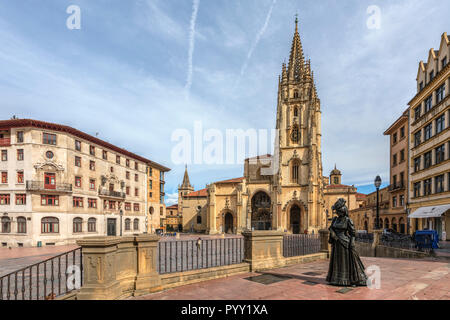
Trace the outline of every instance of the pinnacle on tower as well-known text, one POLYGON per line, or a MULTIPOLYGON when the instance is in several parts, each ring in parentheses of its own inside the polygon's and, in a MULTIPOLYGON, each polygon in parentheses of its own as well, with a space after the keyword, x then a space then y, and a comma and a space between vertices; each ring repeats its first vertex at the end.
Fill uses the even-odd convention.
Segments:
POLYGON ((185 167, 185 171, 182 186, 181 184, 181 188, 187 189, 188 188, 192 188, 191 184, 190 184, 187 168, 187 164, 185 167))
POLYGON ((289 61, 288 70, 289 80, 299 80, 303 69, 304 63, 304 56, 301 42, 300 37, 298 31, 298 17, 296 17, 295 24, 295 30, 289 61))

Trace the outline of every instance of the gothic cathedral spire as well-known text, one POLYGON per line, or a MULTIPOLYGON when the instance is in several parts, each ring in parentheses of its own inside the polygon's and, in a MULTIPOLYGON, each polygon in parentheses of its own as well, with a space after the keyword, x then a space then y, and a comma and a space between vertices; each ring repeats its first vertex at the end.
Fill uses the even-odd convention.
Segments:
POLYGON ((290 81, 300 80, 300 78, 304 65, 304 57, 302 45, 300 37, 298 30, 298 18, 296 18, 295 23, 295 31, 291 49, 288 67, 288 75, 290 81))

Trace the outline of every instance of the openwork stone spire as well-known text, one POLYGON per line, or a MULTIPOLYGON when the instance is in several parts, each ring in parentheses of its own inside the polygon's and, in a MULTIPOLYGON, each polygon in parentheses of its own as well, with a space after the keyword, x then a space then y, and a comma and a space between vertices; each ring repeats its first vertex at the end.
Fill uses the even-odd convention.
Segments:
POLYGON ((296 16, 295 25, 295 32, 292 44, 289 62, 288 69, 289 80, 300 80, 304 64, 304 57, 303 50, 300 37, 298 31, 298 19, 296 16))
POLYGON ((187 168, 187 164, 185 167, 185 170, 182 186, 180 187, 185 188, 192 188, 192 186, 190 184, 187 168))

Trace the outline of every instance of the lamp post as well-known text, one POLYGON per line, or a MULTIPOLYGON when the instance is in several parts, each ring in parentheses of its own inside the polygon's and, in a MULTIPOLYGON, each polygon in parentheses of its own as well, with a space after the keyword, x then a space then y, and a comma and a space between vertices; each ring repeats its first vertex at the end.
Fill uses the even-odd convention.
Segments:
POLYGON ((379 214, 379 189, 381 185, 382 181, 380 176, 377 176, 375 179, 374 184, 376 188, 377 192, 376 210, 376 222, 375 227, 378 231, 380 229, 379 220, 380 219, 379 214))
POLYGON ((122 223, 123 211, 124 210, 120 209, 120 235, 122 238, 122 223))

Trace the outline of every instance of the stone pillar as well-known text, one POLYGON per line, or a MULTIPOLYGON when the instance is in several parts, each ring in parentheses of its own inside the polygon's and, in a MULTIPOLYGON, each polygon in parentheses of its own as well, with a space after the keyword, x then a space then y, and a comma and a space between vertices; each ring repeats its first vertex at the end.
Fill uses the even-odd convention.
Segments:
POLYGON ((76 243, 82 247, 84 276, 83 279, 83 285, 80 291, 77 295, 77 299, 82 300, 110 300, 117 299, 121 294, 121 288, 116 276, 116 258, 117 246, 120 242, 120 237, 93 237, 79 240, 76 243))
POLYGON ((137 274, 134 294, 136 296, 157 291, 160 289, 161 283, 160 276, 157 271, 157 248, 160 237, 155 235, 140 235, 135 237, 135 241, 137 248, 137 274))
POLYGON ((376 256, 376 247, 380 245, 380 242, 383 230, 379 229, 380 230, 373 230, 373 239, 372 248, 374 255, 375 258, 376 256))
POLYGON ((283 266, 284 264, 283 249, 283 232, 275 231, 246 231, 242 233, 244 237, 244 261, 249 263, 251 271, 270 269, 283 266))
POLYGON ((329 241, 329 239, 330 231, 327 229, 321 229, 323 230, 319 230, 320 238, 321 248, 320 252, 326 252, 328 258, 330 257, 331 247, 331 246, 328 241, 329 241))

